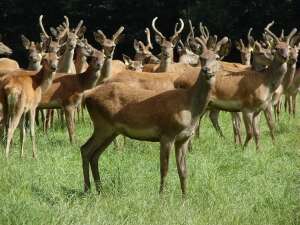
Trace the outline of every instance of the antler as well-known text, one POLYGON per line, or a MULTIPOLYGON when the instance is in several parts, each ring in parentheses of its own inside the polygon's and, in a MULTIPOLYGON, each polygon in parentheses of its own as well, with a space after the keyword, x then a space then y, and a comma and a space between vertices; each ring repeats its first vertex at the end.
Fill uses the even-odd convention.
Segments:
POLYGON ((155 24, 157 19, 159 18, 157 17, 155 17, 152 21, 152 26, 153 30, 157 33, 156 34, 160 36, 161 38, 166 39, 163 34, 159 31, 157 30, 159 29, 157 29, 155 24))
POLYGON ((208 28, 205 26, 204 27, 201 21, 199 24, 199 28, 201 33, 201 37, 206 44, 208 40, 210 35, 209 32, 208 28))
POLYGON ((43 15, 40 15, 39 20, 39 24, 43 33, 46 38, 49 38, 49 36, 46 32, 43 25, 42 21, 43 17, 43 15))
POLYGON ((200 42, 200 44, 202 47, 202 51, 206 51, 207 49, 206 43, 204 43, 204 42, 201 38, 197 37, 195 39, 199 44, 200 42))
POLYGON ((227 43, 229 41, 228 37, 223 37, 217 44, 216 43, 215 52, 218 52, 223 44, 227 43))
POLYGON ((265 32, 271 36, 276 42, 279 42, 279 38, 272 32, 268 29, 274 24, 274 21, 273 21, 267 25, 264 30, 265 30, 265 32))
POLYGON ((288 43, 289 44, 292 37, 296 34, 297 30, 298 29, 294 28, 287 37, 286 43, 288 43))
POLYGON ((182 31, 184 27, 184 23, 182 19, 180 17, 179 19, 181 26, 179 30, 176 29, 177 28, 177 24, 179 23, 176 23, 174 34, 173 37, 178 36, 182 31))
POLYGON ((64 30, 63 28, 63 30, 59 30, 57 37, 58 41, 59 40, 65 36, 65 35, 69 30, 69 20, 67 16, 64 16, 65 22, 66 23, 63 23, 64 30))
POLYGON ((122 25, 112 37, 112 39, 115 43, 115 41, 123 31, 124 29, 124 28, 122 25))
POLYGON ((252 38, 251 33, 253 29, 254 28, 250 27, 247 35, 248 43, 248 48, 253 47, 254 43, 255 42, 253 36, 252 38))
POLYGON ((74 34, 75 32, 76 36, 79 31, 83 23, 83 20, 80 20, 80 21, 75 29, 74 34))
POLYGON ((147 38, 147 47, 150 47, 148 48, 153 49, 153 46, 151 42, 150 31, 148 27, 146 27, 145 31, 147 38))
POLYGON ((189 33, 192 38, 194 38, 194 26, 193 28, 192 23, 190 19, 189 21, 190 33, 189 33))

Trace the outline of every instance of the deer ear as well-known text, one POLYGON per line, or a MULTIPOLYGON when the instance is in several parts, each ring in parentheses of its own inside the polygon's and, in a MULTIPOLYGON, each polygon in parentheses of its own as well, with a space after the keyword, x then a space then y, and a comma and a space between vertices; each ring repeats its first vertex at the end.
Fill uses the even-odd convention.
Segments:
POLYGON ((30 46, 30 42, 28 38, 26 38, 22 33, 21 37, 22 43, 24 47, 24 48, 28 50, 30 46))
POLYGON ((126 66, 130 65, 131 61, 130 57, 126 56, 128 55, 123 54, 123 60, 126 66))
POLYGON ((217 53, 220 57, 221 60, 225 57, 230 53, 232 44, 231 45, 231 41, 229 38, 228 41, 222 44, 219 49, 217 53))
POLYGON ((163 44, 164 38, 160 37, 162 36, 156 35, 155 36, 155 41, 161 46, 163 44))

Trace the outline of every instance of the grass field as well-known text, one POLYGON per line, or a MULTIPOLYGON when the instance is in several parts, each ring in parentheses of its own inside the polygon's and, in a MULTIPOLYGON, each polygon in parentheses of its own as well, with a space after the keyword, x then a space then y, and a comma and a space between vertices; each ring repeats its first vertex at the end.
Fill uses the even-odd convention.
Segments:
POLYGON ((158 143, 139 142, 131 140, 126 143, 125 149, 121 152, 116 150, 111 145, 99 162, 103 184, 103 191, 100 195, 96 194, 94 187, 91 194, 83 194, 83 180, 79 147, 87 140, 92 130, 88 115, 86 115, 86 123, 78 123, 77 128, 77 143, 73 146, 69 144, 66 129, 60 130, 58 123, 46 136, 41 130, 37 130, 38 160, 32 160, 31 155, 31 142, 27 139, 25 160, 19 157, 18 131, 16 133, 11 157, 8 161, 0 154, 0 225, 13 224, 47 225, 54 224, 194 224, 224 225, 247 224, 256 225, 272 224, 277 225, 300 224, 300 115, 295 119, 290 119, 284 112, 281 116, 281 120, 276 129, 276 144, 272 143, 263 117, 261 125, 261 152, 256 152, 253 141, 245 151, 232 143, 232 132, 229 113, 223 113, 220 122, 226 136, 225 140, 219 139, 206 117, 203 121, 201 129, 201 137, 193 142, 194 150, 188 154, 188 195, 186 200, 182 200, 175 162, 174 152, 172 152, 166 190, 164 196, 159 196, 159 147, 158 143))

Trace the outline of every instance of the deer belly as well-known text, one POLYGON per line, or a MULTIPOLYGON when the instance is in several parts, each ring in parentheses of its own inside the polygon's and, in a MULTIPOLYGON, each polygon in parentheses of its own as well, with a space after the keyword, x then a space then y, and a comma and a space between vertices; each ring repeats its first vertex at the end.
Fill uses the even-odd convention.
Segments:
POLYGON ((215 99, 217 100, 213 100, 210 104, 211 105, 218 108, 225 110, 234 111, 239 111, 242 107, 242 102, 237 100, 223 100, 215 99))
POLYGON ((140 140, 157 141, 159 140, 159 129, 156 127, 130 127, 125 124, 117 124, 118 131, 122 134, 131 138, 140 140))

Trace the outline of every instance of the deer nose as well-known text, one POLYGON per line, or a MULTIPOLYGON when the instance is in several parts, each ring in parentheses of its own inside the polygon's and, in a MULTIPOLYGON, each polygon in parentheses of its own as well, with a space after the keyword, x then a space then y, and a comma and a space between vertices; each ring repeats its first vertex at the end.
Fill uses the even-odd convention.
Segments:
POLYGON ((54 72, 57 68, 57 64, 56 63, 52 63, 51 66, 51 68, 54 72))

